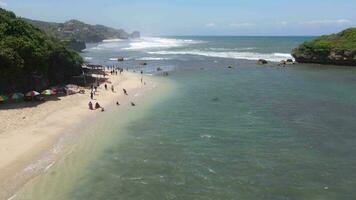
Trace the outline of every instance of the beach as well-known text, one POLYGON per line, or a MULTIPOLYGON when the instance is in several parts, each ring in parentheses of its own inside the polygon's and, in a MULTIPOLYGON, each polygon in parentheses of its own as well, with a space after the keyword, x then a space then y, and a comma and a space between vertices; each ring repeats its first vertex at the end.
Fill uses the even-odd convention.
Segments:
POLYGON ((106 111, 88 111, 89 93, 65 97, 58 101, 50 101, 33 108, 6 110, 0 117, 9 127, 2 125, 2 157, 8 159, 9 167, 1 169, 3 183, 1 190, 9 194, 0 198, 5 200, 122 199, 244 199, 248 200, 271 199, 351 199, 355 196, 356 178, 354 174, 356 162, 353 156, 356 152, 355 122, 356 116, 356 94, 349 92, 356 90, 355 78, 356 68, 300 64, 280 66, 274 61, 286 54, 298 43, 307 39, 303 37, 175 37, 162 39, 154 39, 152 43, 169 40, 173 47, 151 48, 146 39, 139 45, 137 40, 127 45, 136 49, 129 49, 120 42, 110 42, 94 45, 82 53, 82 57, 92 57, 91 62, 104 65, 128 66, 130 71, 143 72, 146 85, 140 83, 140 73, 126 73, 122 76, 109 76, 111 82, 117 78, 121 82, 115 86, 116 93, 112 94, 109 83, 107 92, 102 85, 95 97, 106 111), (256 65, 256 58, 267 58, 268 65, 256 65), (127 60, 119 63, 112 58, 118 57, 118 51, 127 60), (123 96, 122 87, 127 89, 129 96, 123 96), (14 112, 27 114, 25 119, 18 115, 14 112), (8 155, 16 150, 18 157, 8 155), (147 62, 147 65, 140 65, 139 61, 147 62), (120 102, 121 106, 116 106, 116 101, 120 102), (131 101, 135 103, 135 107, 131 107, 131 101), (163 70, 157 73, 157 67, 163 70), (7 184, 8 180, 16 184, 7 184))
MULTIPOLYGON (((77 94, 65 96, 52 101, 47 101, 37 105, 31 102, 24 102, 12 105, 10 109, 5 105, 0 106, 0 117, 1 121, 0 126, 0 199, 8 198, 19 187, 28 180, 38 173, 38 169, 28 169, 29 166, 53 148, 63 135, 70 130, 81 126, 85 126, 85 122, 94 120, 98 117, 106 114, 100 110, 88 110, 88 103, 90 100, 90 89, 85 89, 85 94, 77 94)), ((151 77, 144 76, 145 84, 141 83, 141 74, 130 72, 125 72, 121 75, 109 75, 108 80, 108 90, 105 90, 103 84, 99 87, 97 92, 94 96, 93 104, 98 101, 105 110, 112 109, 118 101, 121 107, 131 106, 130 102, 135 100, 135 94, 138 92, 142 93, 155 87, 155 83, 151 77), (124 95, 122 88, 127 89, 129 96, 124 95), (115 92, 111 92, 111 85, 114 86, 115 92)))

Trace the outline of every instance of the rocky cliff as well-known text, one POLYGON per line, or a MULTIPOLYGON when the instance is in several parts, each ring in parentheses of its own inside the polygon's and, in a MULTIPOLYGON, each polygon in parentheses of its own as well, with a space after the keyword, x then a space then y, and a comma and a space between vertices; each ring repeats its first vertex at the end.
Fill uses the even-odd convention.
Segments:
POLYGON ((292 55, 298 63, 311 63, 324 64, 339 65, 356 66, 356 28, 350 28, 336 34, 322 36, 315 39, 311 41, 306 42, 302 44, 297 48, 292 51, 292 55))
POLYGON ((54 37, 61 39, 62 41, 66 41, 66 44, 69 44, 69 48, 75 47, 74 51, 75 50, 80 51, 86 48, 81 45, 84 43, 94 43, 101 42, 106 39, 120 39, 139 38, 140 34, 137 30, 131 34, 128 33, 122 29, 116 29, 108 27, 101 25, 92 25, 76 20, 72 20, 62 23, 56 23, 39 21, 35 20, 25 19, 25 20, 46 33, 54 37))

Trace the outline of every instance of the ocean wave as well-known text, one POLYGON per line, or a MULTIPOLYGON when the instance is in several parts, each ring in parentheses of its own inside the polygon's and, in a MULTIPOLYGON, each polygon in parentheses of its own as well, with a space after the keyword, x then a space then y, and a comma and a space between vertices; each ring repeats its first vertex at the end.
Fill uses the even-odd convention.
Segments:
POLYGON ((155 57, 143 57, 141 58, 137 58, 134 60, 141 61, 155 61, 166 60, 170 60, 170 58, 155 57))
POLYGON ((149 54, 158 55, 197 55, 209 57, 227 58, 236 59, 255 60, 264 59, 268 61, 274 62, 278 62, 282 60, 290 59, 294 59, 293 58, 290 54, 282 53, 269 53, 271 54, 266 53, 246 52, 231 52, 233 51, 225 52, 219 52, 203 51, 199 51, 195 50, 197 51, 163 51, 149 52, 149 54))
POLYGON ((102 41, 105 43, 114 42, 120 42, 124 40, 122 39, 107 39, 102 41))
POLYGON ((98 46, 93 47, 88 49, 83 50, 85 51, 94 50, 99 50, 103 49, 98 46))
POLYGON ((201 41, 192 40, 184 39, 174 39, 168 38, 150 37, 146 37, 136 40, 132 40, 132 42, 128 45, 130 46, 122 49, 127 50, 140 50, 144 49, 161 48, 166 48, 179 47, 194 44, 201 43, 201 41))
POLYGON ((252 47, 238 48, 216 48, 210 47, 212 48, 208 48, 204 50, 213 51, 243 51, 250 50, 254 50, 258 49, 256 47, 252 47))

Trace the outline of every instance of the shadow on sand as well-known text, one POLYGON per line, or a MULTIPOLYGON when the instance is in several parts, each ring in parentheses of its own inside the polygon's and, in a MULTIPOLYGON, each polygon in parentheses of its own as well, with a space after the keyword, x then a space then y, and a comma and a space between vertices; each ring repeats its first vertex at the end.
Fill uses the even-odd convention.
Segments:
POLYGON ((29 108, 33 107, 37 107, 37 106, 49 101, 60 101, 60 98, 56 96, 53 96, 49 97, 45 97, 45 100, 41 101, 37 101, 33 100, 34 101, 28 101, 12 102, 4 103, 0 104, 0 112, 1 110, 18 109, 29 108))

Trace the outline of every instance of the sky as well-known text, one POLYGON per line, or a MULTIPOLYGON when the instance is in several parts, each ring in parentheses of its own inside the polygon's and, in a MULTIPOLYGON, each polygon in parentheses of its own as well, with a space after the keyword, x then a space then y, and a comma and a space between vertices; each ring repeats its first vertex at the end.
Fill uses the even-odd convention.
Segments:
POLYGON ((238 0, 0 0, 0 7, 13 11, 19 16, 39 20, 58 22, 62 22, 72 19, 77 19, 90 24, 101 24, 130 31, 138 30, 144 35, 263 35, 317 35, 333 33, 349 27, 356 27, 356 0, 238 0))

